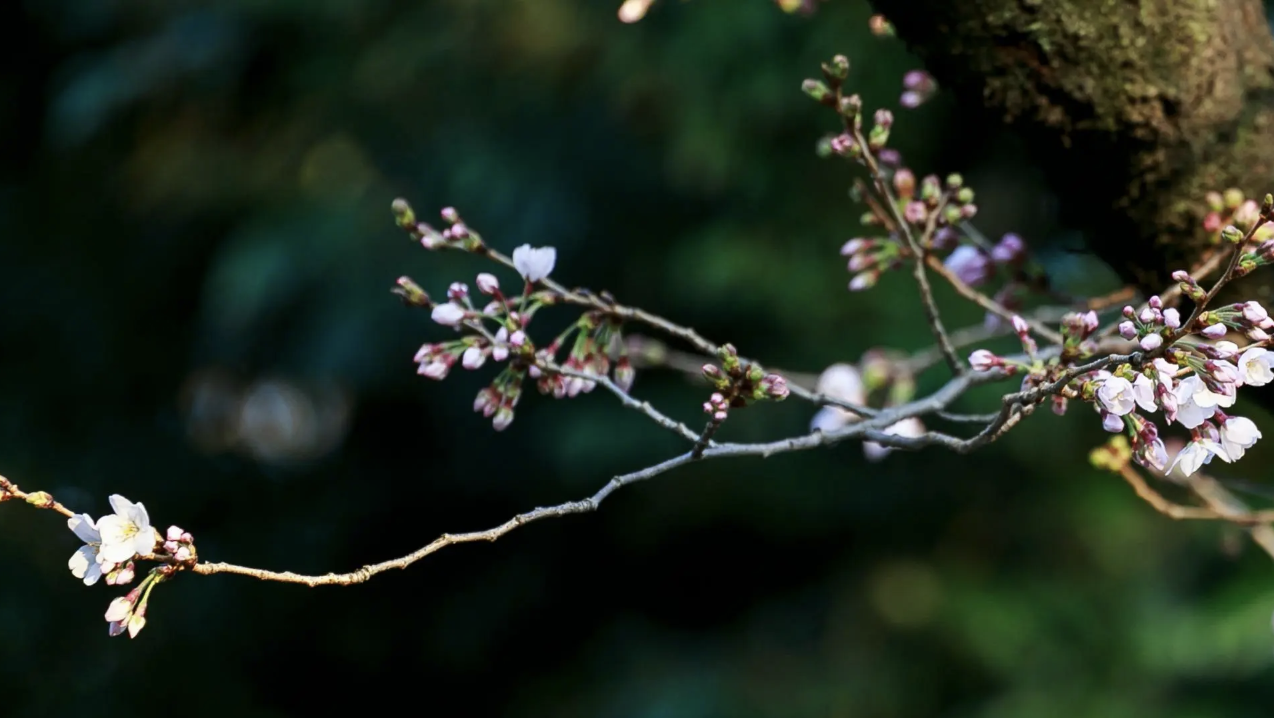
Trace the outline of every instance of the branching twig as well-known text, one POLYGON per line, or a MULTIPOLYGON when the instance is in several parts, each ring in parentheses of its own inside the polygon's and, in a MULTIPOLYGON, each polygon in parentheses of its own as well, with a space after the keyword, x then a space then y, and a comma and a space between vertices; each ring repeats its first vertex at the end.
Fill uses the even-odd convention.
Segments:
POLYGON ((700 436, 682 423, 674 420, 655 409, 648 401, 637 400, 616 384, 608 376, 589 373, 566 368, 550 362, 542 362, 538 365, 545 371, 595 382, 617 397, 623 406, 641 412, 660 426, 676 433, 686 440, 693 442, 699 441, 700 436))
MULTIPOLYGON (((927 266, 948 282, 960 295, 973 302, 985 310, 999 317, 1007 322, 1011 322, 1015 313, 965 283, 934 256, 930 255, 926 257, 927 266)), ((1024 317, 1031 329, 1041 337, 1054 344, 1062 344, 1062 338, 1060 334, 1035 319, 1024 317)))
MULTIPOLYGON (((854 134, 855 140, 862 149, 862 157, 873 180, 876 190, 881 196, 912 255, 913 261, 913 276, 917 284, 929 326, 942 355, 946 360, 953 374, 958 376, 964 374, 968 368, 957 355, 941 319, 925 269, 925 261, 928 256, 922 242, 917 239, 898 207, 898 203, 881 172, 861 128, 846 119, 845 128, 854 134)), ((931 238, 936 226, 936 221, 946 203, 945 193, 939 206, 931 211, 923 240, 927 241, 931 238)))

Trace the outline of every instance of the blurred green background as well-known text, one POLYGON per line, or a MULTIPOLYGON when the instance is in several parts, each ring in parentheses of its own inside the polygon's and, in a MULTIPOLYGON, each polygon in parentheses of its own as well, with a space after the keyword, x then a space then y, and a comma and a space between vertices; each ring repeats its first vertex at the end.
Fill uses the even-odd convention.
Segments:
MULTIPOLYGON (((405 553, 444 533, 490 528, 519 511, 590 495, 609 478, 683 451, 676 439, 598 392, 565 402, 528 395, 510 429, 499 435, 469 405, 495 369, 457 373, 441 384, 414 375, 415 348, 447 334, 387 292, 406 273, 436 295, 483 268, 470 257, 425 252, 393 227, 389 201, 406 196, 425 219, 451 204, 495 246, 556 245, 557 278, 678 319, 775 365, 812 373, 881 345, 914 351, 929 344, 913 284, 900 272, 869 293, 850 295, 839 245, 861 231, 846 192, 853 170, 814 157, 814 140, 835 122, 798 91, 823 58, 844 51, 868 105, 897 108, 903 72, 916 66, 902 42, 870 36, 865 2, 829 0, 812 16, 786 15, 767 0, 661 1, 635 26, 616 21, 617 0, 231 0, 209 3, 144 0, 25 0, 0 8, 0 137, 0 362, 0 473, 98 516, 113 492, 145 503, 156 523, 187 528, 206 559, 309 572, 351 569, 405 553)), ((1106 438, 1094 416, 1041 412, 999 444, 965 458, 933 450, 866 463, 861 447, 691 466, 615 494, 598 514, 536 524, 493 544, 456 547, 361 587, 308 589, 236 577, 186 578, 159 587, 140 637, 108 639, 102 613, 118 589, 81 586, 64 567, 78 543, 58 517, 11 504, 0 506, 0 715, 16 717, 173 711, 184 716, 287 716, 406 703, 411 714, 612 717, 1237 717, 1270 715, 1274 577, 1269 560, 1232 528, 1170 522, 1139 501, 1117 478, 1088 469, 1087 450, 1106 438)), ((941 94, 921 109, 899 111, 894 143, 918 172, 961 170, 979 193, 978 225, 989 237, 1020 231, 1068 292, 1112 289, 1111 275, 1079 251, 1084 237, 1058 228, 1044 169, 1027 165, 1015 140, 941 94)), ((722 430, 728 440, 776 438, 804 431, 814 410, 794 400, 741 413, 722 430)), ((640 373, 634 392, 696 426, 705 389, 671 372, 640 373)), ((943 292, 950 325, 977 324, 982 315, 943 292)), ((960 409, 989 411, 1001 386, 966 397, 960 409)), ((1232 474, 1260 480, 1262 451, 1232 474)), ((942 384, 940 368, 918 377, 922 392, 942 384)))

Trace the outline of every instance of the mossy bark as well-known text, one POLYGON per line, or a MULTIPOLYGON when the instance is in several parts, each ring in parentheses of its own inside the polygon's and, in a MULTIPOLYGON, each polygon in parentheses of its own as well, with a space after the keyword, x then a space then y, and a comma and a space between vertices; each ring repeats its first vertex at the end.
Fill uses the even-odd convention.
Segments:
POLYGON ((1236 187, 1255 197, 1274 190, 1274 43, 1261 1, 1254 0, 872 0, 945 88, 1022 131, 1034 154, 1061 194, 1066 221, 1086 230, 1091 248, 1126 279, 1148 290, 1164 287, 1169 270, 1185 266, 1199 253, 1204 192, 1236 187))

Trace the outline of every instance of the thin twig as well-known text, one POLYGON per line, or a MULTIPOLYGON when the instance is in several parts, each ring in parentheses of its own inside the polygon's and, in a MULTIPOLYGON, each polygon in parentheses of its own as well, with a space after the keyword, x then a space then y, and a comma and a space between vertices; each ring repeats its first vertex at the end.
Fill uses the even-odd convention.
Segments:
POLYGON ((636 399, 616 384, 607 376, 594 374, 566 368, 550 362, 541 361, 538 365, 543 371, 592 381, 603 387, 620 400, 621 404, 625 407, 641 412, 660 426, 676 433, 688 441, 697 442, 700 438, 699 434, 690 429, 682 423, 674 420, 655 409, 649 402, 636 399))
MULTIPOLYGON (((522 513, 491 529, 463 534, 445 534, 429 544, 400 558, 365 566, 353 572, 315 575, 271 571, 225 563, 198 563, 189 570, 202 575, 226 573, 248 576, 262 580, 316 586, 361 584, 378 574, 395 569, 404 569, 447 546, 480 541, 494 541, 520 527, 545 518, 567 516, 595 511, 610 494, 622 487, 660 475, 695 460, 692 450, 658 464, 613 478, 589 498, 522 513)), ((705 448, 702 452, 701 460, 747 456, 763 457, 835 444, 849 439, 870 437, 882 445, 900 448, 918 448, 911 437, 883 434, 883 429, 901 420, 943 410, 970 387, 1004 378, 1003 373, 983 372, 956 377, 934 393, 913 402, 881 411, 877 416, 827 432, 818 431, 777 441, 745 444, 727 443, 705 448)), ((970 439, 964 440, 944 435, 929 442, 947 447, 962 453, 988 442, 984 432, 970 439)))
MULTIPOLYGON (((965 283, 934 256, 930 255, 925 257, 928 267, 948 282, 960 295, 973 302, 985 310, 1010 323, 1016 314, 997 302, 974 289, 965 283)), ((1063 341, 1060 334, 1036 320, 1028 317, 1023 317, 1034 332, 1051 343, 1060 345, 1063 341)))
POLYGON ((51 510, 70 518, 75 515, 68 508, 55 500, 46 492, 40 491, 29 493, 23 491, 5 477, 0 476, 0 502, 12 500, 21 500, 37 508, 51 510))
MULTIPOLYGON (((930 329, 941 352, 953 374, 958 376, 964 374, 968 368, 957 355, 941 319, 925 267, 926 252, 922 242, 918 241, 898 207, 898 203, 882 174, 865 137, 860 128, 847 119, 845 123, 846 129, 852 132, 862 151, 862 156, 876 188, 889 210, 913 257, 913 276, 918 286, 922 303, 930 329)), ((932 236, 937 220, 947 200, 945 193, 937 208, 932 208, 923 239, 927 240, 932 236)))

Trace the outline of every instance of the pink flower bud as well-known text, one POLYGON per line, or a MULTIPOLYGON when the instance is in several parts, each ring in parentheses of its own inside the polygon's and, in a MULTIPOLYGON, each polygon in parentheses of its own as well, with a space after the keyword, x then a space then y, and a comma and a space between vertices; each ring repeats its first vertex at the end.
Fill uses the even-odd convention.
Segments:
POLYGON ((514 418, 514 413, 512 409, 508 407, 502 407, 496 411, 493 421, 493 428, 497 431, 502 431, 508 427, 512 422, 514 418))
POLYGON ((1121 416, 1106 411, 1102 411, 1102 418, 1103 428, 1110 433, 1122 433, 1124 426, 1124 422, 1121 416))
POLYGON ((515 348, 520 348, 526 344, 527 338, 525 331, 518 329, 509 336, 509 345, 515 348))
POLYGON ((911 224, 921 224, 926 221, 927 213, 927 209, 924 203, 919 201, 908 202, 904 210, 904 219, 911 224))
POLYGON ((852 278, 848 285, 849 291, 860 291, 868 289, 875 285, 880 275, 879 269, 872 269, 856 275, 852 278))
POLYGON ((179 527, 174 525, 169 527, 166 532, 166 539, 169 541, 180 541, 182 536, 185 532, 179 527))
POLYGON ((858 253, 851 256, 847 265, 849 272, 854 273, 861 272, 878 264, 880 259, 878 254, 858 253))
POLYGON ((854 238, 847 241, 842 247, 840 253, 844 256, 850 256, 855 254, 868 247, 868 240, 861 238, 854 238))
POLYGON ((1147 306, 1141 312, 1138 318, 1144 324, 1149 324, 1155 322, 1155 312, 1151 307, 1147 306))
POLYGON ((1160 347, 1163 342, 1162 336, 1156 333, 1147 334, 1147 335, 1140 340, 1140 346, 1145 351, 1152 351, 1160 347))
POLYGON ((176 553, 176 552, 180 546, 178 542, 173 540, 169 540, 164 543, 163 546, 164 551, 171 555, 176 553))
POLYGON ((1174 308, 1163 309, 1164 324, 1171 329, 1178 329, 1181 325, 1181 319, 1179 311, 1174 308))
POLYGON ((1065 415, 1068 405, 1068 400, 1064 397, 1060 395, 1054 395, 1052 398, 1052 409, 1053 413, 1059 416, 1065 415))
POLYGON ((1215 380, 1224 384, 1233 384, 1239 381, 1239 374, 1236 366, 1225 360, 1207 360, 1203 365, 1208 372, 1215 380))
POLYGON ((113 599, 108 608, 105 614, 105 620, 112 622, 117 622, 122 621, 133 612, 133 608, 140 596, 140 587, 132 590, 124 596, 113 599))
POLYGON ((962 245, 954 250, 945 260, 944 265, 964 283, 970 286, 976 286, 986 281, 990 277, 991 266, 987 257, 974 247, 967 245, 962 245))
POLYGON ((417 373, 428 378, 439 380, 444 379, 448 374, 451 364, 440 358, 428 363, 421 365, 417 373))
POLYGON ((499 291, 499 284, 498 280, 493 274, 487 273, 479 273, 476 279, 476 285, 482 294, 492 295, 499 291))
POLYGON ((973 352, 969 357, 969 361, 972 368, 976 371, 985 371, 1002 365, 1002 359, 988 350, 980 349, 973 352))
POLYGON ((435 306, 431 314, 431 318, 440 325, 447 326, 456 326, 465 319, 467 313, 465 309, 459 305, 454 303, 446 303, 435 306))
POLYGON ((991 256, 994 261, 1003 264, 1015 264, 1025 255, 1025 245, 1022 239, 1016 234, 1009 233, 1004 235, 998 243, 992 249, 991 256))
POLYGON ((113 585, 126 585, 132 582, 135 577, 135 567, 134 563, 130 561, 124 566, 113 572, 114 578, 113 585))
POLYGON ((500 402, 500 394, 490 387, 486 387, 480 391, 474 401, 473 408, 475 412, 482 413, 485 417, 489 418, 494 414, 498 407, 500 402))
POLYGON ((896 191, 901 198, 907 200, 911 198, 914 194, 916 182, 915 176, 913 172, 906 168, 900 168, 894 174, 892 180, 896 191))
POLYGON ((1030 332, 1030 328, 1026 321, 1020 316, 1015 314, 1011 318, 1011 323, 1015 332, 1020 335, 1024 335, 1030 332))
POLYGON ((474 370, 482 366, 486 359, 486 351, 482 348, 478 346, 470 346, 464 351, 461 362, 463 367, 468 370, 474 370))
POLYGON ((764 377, 760 383, 760 387, 764 391, 766 395, 775 400, 781 401, 789 396, 790 390, 784 377, 776 374, 769 374, 764 377))
POLYGON ((1090 311, 1082 315, 1081 316, 1085 333, 1091 333, 1099 327, 1099 319, 1096 311, 1090 311))
POLYGON ((467 285, 461 282, 453 282, 448 289, 448 297, 454 301, 458 302, 468 296, 468 289, 467 285))
POLYGON ((617 361, 614 373, 614 380, 617 386, 626 393, 630 391, 635 379, 635 371, 627 356, 621 356, 617 361))
POLYGON ((1259 302, 1253 301, 1249 301, 1242 305, 1242 312, 1245 319, 1254 324, 1260 325, 1269 319, 1269 315, 1265 309, 1259 302))
POLYGON ((1200 333, 1204 336, 1211 339, 1219 339, 1225 337, 1228 331, 1227 327, 1223 324, 1217 323, 1204 328, 1200 333))

